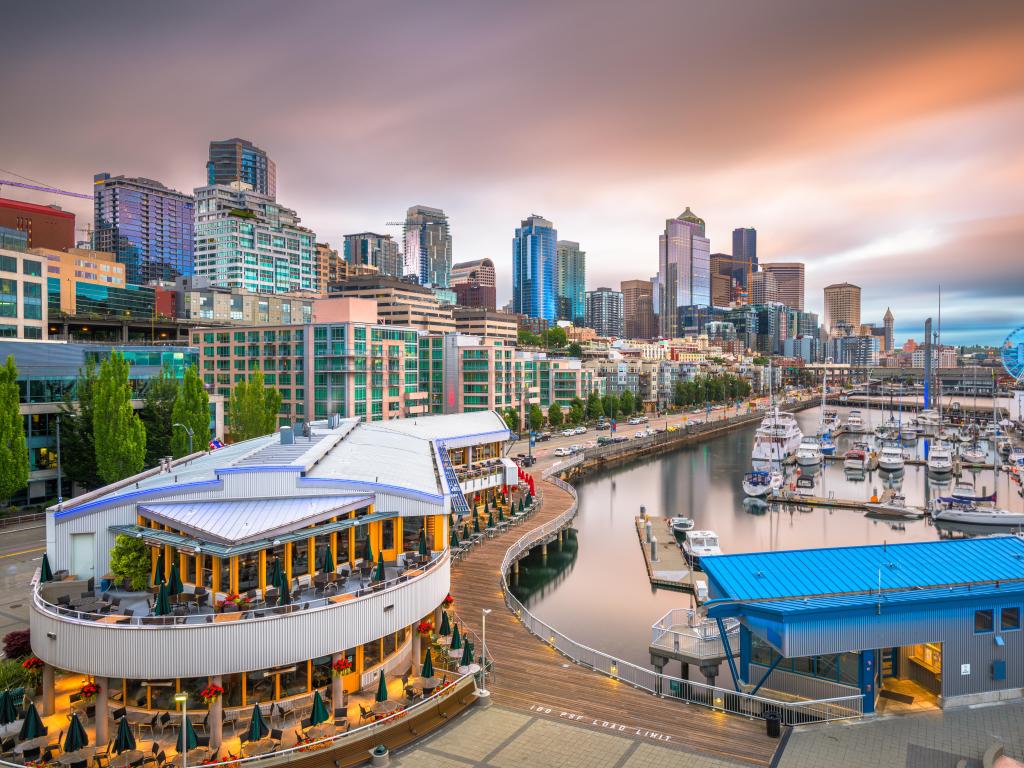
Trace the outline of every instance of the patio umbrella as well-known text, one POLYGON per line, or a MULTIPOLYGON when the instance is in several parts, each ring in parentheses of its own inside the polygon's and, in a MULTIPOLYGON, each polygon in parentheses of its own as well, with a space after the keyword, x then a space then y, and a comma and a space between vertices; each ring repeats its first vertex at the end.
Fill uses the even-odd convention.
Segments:
POLYGON ((12 694, 10 690, 4 690, 0 695, 0 725, 7 725, 13 722, 17 719, 17 715, 12 694))
POLYGON ((521 514, 524 510, 524 506, 523 499, 524 498, 520 497, 518 506, 518 510, 521 514))
POLYGON ((452 634, 452 640, 450 646, 451 649, 456 650, 461 649, 463 646, 461 636, 459 630, 458 624, 454 623, 452 634))
POLYGON ((53 580, 53 575, 47 553, 44 553, 42 559, 40 577, 40 582, 49 582, 53 580))
POLYGON ((155 571, 155 583, 160 584, 165 582, 165 566, 164 551, 162 547, 159 550, 155 571))
POLYGON ((268 583, 274 586, 278 586, 283 570, 281 563, 280 558, 275 558, 272 564, 270 573, 268 577, 268 583))
POLYGON ((425 557, 428 553, 427 548, 427 542, 425 533, 425 529, 421 529, 419 539, 418 554, 425 557))
POLYGON ((179 754, 184 753, 196 748, 198 745, 198 739, 190 719, 185 718, 179 727, 178 737, 176 743, 176 748, 179 754))
POLYGON ((467 540, 470 536, 468 522, 463 527, 462 539, 463 541, 467 540))
POLYGON ((488 511, 488 516, 487 527, 489 528, 493 528, 494 526, 494 520, 492 512, 488 511))
POLYGON ((332 550, 329 542, 324 550, 320 566, 321 573, 335 573, 336 567, 332 550))
POLYGON ((431 654, 428 649, 421 671, 421 676, 424 678, 432 678, 434 675, 434 671, 431 654))
POLYGON ((474 533, 480 533, 481 531, 480 527, 479 516, 474 516, 474 533))
POLYGON ((288 605, 291 601, 291 597, 287 581, 287 577, 283 570, 280 570, 275 585, 279 590, 278 605, 288 605))
POLYGON ((168 597, 168 589, 166 584, 161 582, 153 610, 153 615, 158 616, 165 616, 170 614, 171 610, 168 597))
POLYGON ((136 741, 129 724, 126 715, 119 719, 118 729, 112 749, 117 754, 136 749, 136 741))
POLYGON ((378 686, 376 696, 376 703, 384 702, 388 700, 388 693, 384 674, 384 670, 380 670, 378 686))
POLYGON ((463 650, 463 654, 460 660, 460 666, 468 666, 473 663, 473 646, 471 642, 467 641, 464 645, 463 650))
POLYGON ((446 611, 442 611, 442 618, 439 630, 439 636, 449 636, 452 632, 450 624, 448 615, 446 611))
POLYGON ((504 522, 505 519, 503 511, 503 508, 499 507, 498 512, 498 518, 499 522, 504 522))
POLYGON ((449 544, 452 549, 459 547, 459 542, 456 530, 454 527, 451 531, 449 544))
POLYGON ((375 560, 372 549, 372 545, 367 541, 368 555, 368 560, 371 565, 373 564, 375 560))
POLYGON ((383 581, 385 576, 384 562, 383 557, 383 550, 380 550, 379 557, 377 563, 376 570, 374 576, 375 580, 379 581, 383 581))
POLYGON ((176 595, 181 594, 184 590, 184 586, 181 579, 178 563, 174 562, 171 566, 168 582, 168 595, 176 595))
POLYGON ((24 719, 18 735, 19 740, 31 740, 45 735, 45 731, 39 715, 33 702, 30 702, 28 709, 25 712, 24 719))
POLYGON ((318 689, 315 693, 310 714, 310 724, 314 726, 327 721, 331 718, 318 689))
POLYGON ((65 738, 62 748, 65 753, 76 752, 82 749, 88 745, 88 737, 80 721, 78 712, 72 714, 65 738))
POLYGON ((532 492, 528 492, 526 502, 526 506, 531 506, 533 502, 533 499, 532 492))
POLYGON ((264 720, 259 705, 254 706, 247 733, 249 741, 257 741, 261 739, 269 733, 269 729, 264 720))

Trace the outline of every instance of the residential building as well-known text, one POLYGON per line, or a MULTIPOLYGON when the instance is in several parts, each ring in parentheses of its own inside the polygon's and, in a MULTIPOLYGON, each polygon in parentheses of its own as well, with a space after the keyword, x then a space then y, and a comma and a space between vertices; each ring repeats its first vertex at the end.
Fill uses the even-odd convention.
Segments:
POLYGON ((759 273, 773 274, 777 288, 777 300, 787 306, 803 312, 805 304, 805 265, 801 262, 777 262, 773 263, 760 263, 759 268, 759 273))
POLYGON ((552 222, 534 214, 522 221, 520 227, 516 229, 513 244, 513 312, 545 320, 550 323, 558 320, 557 307, 557 233, 552 222))
POLYGON ((463 307, 457 306, 452 309, 457 333, 504 341, 506 345, 515 345, 517 340, 518 325, 514 317, 504 313, 495 312, 479 307, 463 307))
POLYGON ((890 353, 895 350, 894 341, 894 317, 889 307, 887 309, 883 319, 884 335, 884 351, 890 353))
POLYGON ((302 226, 296 212, 277 203, 273 197, 257 192, 239 181, 228 185, 215 185, 195 189, 195 274, 221 287, 242 287, 257 293, 283 293, 299 291, 314 291, 318 289, 316 237, 312 231, 302 226))
POLYGON ((207 186, 222 185, 227 186, 237 182, 247 184, 252 190, 271 199, 276 199, 276 167, 265 151, 245 139, 234 138, 221 141, 211 141, 209 147, 209 159, 207 163, 207 186))
POLYGON ((151 179, 121 176, 113 177, 108 172, 94 175, 94 218, 93 249, 115 254, 116 260, 125 265, 126 284, 142 285, 151 280, 173 281, 176 277, 193 275, 194 266, 194 229, 195 207, 193 197, 165 186, 151 179))
POLYGON ((860 325, 861 310, 861 287, 848 283, 832 284, 824 288, 824 317, 823 324, 826 332, 832 333, 836 326, 842 324, 856 327, 860 325))
POLYGON ((577 324, 582 324, 586 310, 585 287, 586 265, 586 253, 580 249, 579 243, 565 240, 557 240, 556 245, 556 314, 558 320, 564 320, 577 324))
POLYGON ((452 265, 451 286, 456 295, 456 304, 465 307, 477 307, 492 311, 496 311, 496 274, 494 265, 491 259, 485 258, 452 265))
POLYGON ((783 352, 785 357, 798 358, 808 363, 817 361, 818 357, 818 337, 815 335, 798 335, 800 336, 791 337, 784 339, 783 352))
POLYGON ((49 248, 61 250, 75 246, 75 215, 54 205, 39 205, 0 197, 0 227, 18 230, 26 234, 28 248, 49 248))
POLYGON ((750 284, 749 289, 750 303, 755 305, 772 304, 780 302, 777 282, 774 273, 764 271, 755 273, 750 276, 750 284))
POLYGON ((451 307, 443 306, 431 289, 413 282, 382 276, 356 276, 329 287, 328 297, 349 297, 376 300, 379 323, 413 328, 436 333, 454 332, 456 328, 451 307))
POLYGON ((831 356, 835 363, 847 364, 855 368, 861 368, 878 365, 879 359, 879 338, 875 336, 863 336, 856 335, 831 338, 831 356))
POLYGON ((618 337, 623 335, 623 295, 620 291, 616 291, 606 287, 601 287, 586 293, 586 314, 585 325, 595 330, 600 336, 611 337, 618 337))
POLYGON ((653 287, 650 280, 627 280, 621 282, 620 286, 623 299, 623 335, 627 338, 644 340, 653 338, 658 335, 653 305, 653 287))
POLYGON ((258 294, 241 287, 227 288, 211 285, 204 279, 189 281, 179 281, 174 290, 176 313, 179 318, 196 321, 247 326, 309 324, 312 320, 314 303, 317 298, 316 294, 258 294))
POLYGON ((732 257, 735 270, 734 276, 743 289, 749 290, 748 277, 759 271, 757 252, 757 231, 753 228, 735 228, 732 234, 732 257))
POLYGON ((661 336, 670 337, 681 334, 680 311, 683 306, 711 306, 710 242, 705 235, 705 223, 688 208, 676 218, 667 220, 664 233, 659 237, 659 292, 660 296, 659 319, 661 336))
POLYGON ((159 316, 174 317, 173 307, 162 313, 157 306, 157 288, 153 286, 127 284, 125 275, 127 267, 113 260, 113 254, 94 250, 71 248, 67 252, 48 249, 32 249, 31 252, 46 259, 48 313, 51 320, 61 315, 83 318, 118 317, 142 320, 159 316))
POLYGON ((45 258, 20 250, 0 249, 0 338, 31 339, 46 339, 48 332, 48 308, 46 298, 45 258))
POLYGON ((403 229, 404 245, 404 256, 403 275, 416 277, 421 285, 449 288, 452 265, 452 238, 450 233, 448 219, 443 210, 422 205, 417 205, 408 209, 403 229))
MULTIPOLYGON (((957 352, 955 347, 944 345, 940 346, 934 344, 931 349, 931 363, 933 370, 939 368, 945 368, 947 369, 956 368, 958 364, 957 352)), ((924 370, 925 366, 926 348, 923 346, 915 349, 911 355, 911 367, 924 370)), ((991 379, 991 373, 984 378, 991 379)))
POLYGON ((329 243, 315 243, 316 254, 315 258, 316 290, 321 294, 326 294, 330 284, 340 281, 346 273, 345 268, 346 263, 340 255, 338 250, 331 247, 329 243))
POLYGON ((391 235, 368 232, 345 235, 344 242, 344 261, 351 265, 375 267, 380 274, 398 278, 402 277, 403 262, 398 243, 393 240, 391 235))

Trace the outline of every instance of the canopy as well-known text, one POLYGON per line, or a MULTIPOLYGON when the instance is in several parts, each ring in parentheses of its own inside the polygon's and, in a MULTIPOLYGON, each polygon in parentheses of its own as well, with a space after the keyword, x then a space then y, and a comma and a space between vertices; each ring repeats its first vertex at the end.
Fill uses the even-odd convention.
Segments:
POLYGON ((129 724, 126 715, 119 719, 118 729, 112 749, 117 754, 136 749, 136 741, 129 724))
POLYGON ((258 704, 254 706, 247 734, 250 741, 257 741, 265 736, 269 733, 269 729, 264 720, 258 704))
POLYGON ((65 753, 75 752, 82 749, 88 745, 88 737, 82 725, 77 712, 72 714, 65 738, 62 748, 65 753))

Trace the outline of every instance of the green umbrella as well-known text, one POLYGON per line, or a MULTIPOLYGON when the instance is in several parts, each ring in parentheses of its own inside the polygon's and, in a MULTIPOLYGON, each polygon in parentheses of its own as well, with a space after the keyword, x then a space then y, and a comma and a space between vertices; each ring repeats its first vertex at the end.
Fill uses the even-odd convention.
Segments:
POLYGON ((463 652, 460 662, 460 666, 466 667, 473 663, 473 646, 471 642, 467 641, 464 645, 463 652))
POLYGON ((165 583, 165 568, 164 549, 160 547, 155 572, 155 580, 157 584, 165 583))
POLYGON ((448 615, 446 611, 442 611, 442 617, 441 624, 439 630, 439 636, 449 636, 452 632, 450 624, 448 615))
POLYGON ((45 735, 45 730, 35 706, 31 701, 28 708, 25 712, 23 722, 18 735, 19 740, 31 740, 45 735))
POLYGON ((462 540, 464 541, 470 538, 470 535, 468 523, 466 523, 463 527, 462 540))
POLYGON ((375 560, 374 555, 372 549, 372 545, 368 541, 367 545, 368 549, 368 560, 371 565, 373 564, 375 560))
POLYGON ((88 745, 88 737, 81 723, 77 712, 72 714, 70 723, 68 727, 62 749, 66 753, 75 752, 82 749, 88 745))
POLYGON ((383 669, 381 670, 379 676, 378 687, 376 695, 376 702, 384 702, 388 700, 388 693, 383 669))
POLYGON ((385 577, 385 573, 383 556, 383 552, 381 549, 377 563, 376 570, 374 576, 375 580, 379 581, 383 581, 385 577))
POLYGON ((427 548, 427 541, 426 539, 425 530, 421 528, 419 539, 418 554, 421 556, 427 556, 428 553, 427 548))
POLYGON ((136 741, 129 724, 126 715, 119 719, 118 731, 112 749, 117 754, 136 749, 136 741))
POLYGON ((451 649, 458 650, 463 647, 461 636, 459 630, 458 624, 454 623, 452 634, 452 640, 450 646, 451 649))
POLYGON ((434 675, 434 671, 431 654, 428 649, 421 671, 421 676, 424 678, 432 678, 434 675))
POLYGON ((281 563, 280 558, 275 558, 272 564, 270 573, 268 577, 268 583, 274 586, 278 585, 283 574, 283 569, 281 563))
POLYGON ((488 516, 487 527, 489 528, 493 528, 494 526, 494 520, 492 512, 488 511, 488 516))
POLYGON ((473 522, 474 533, 478 534, 481 532, 479 520, 479 516, 474 516, 474 524, 473 522))
POLYGON ((532 506, 533 502, 533 498, 532 493, 528 492, 527 495, 526 502, 526 506, 532 506))
POLYGON ((455 548, 459 547, 459 543, 456 529, 452 528, 450 536, 450 548, 455 548))
POLYGON ((249 741, 257 741, 261 739, 269 733, 269 729, 264 720, 258 704, 254 706, 249 727, 247 732, 249 741))
POLYGON ((53 580, 53 575, 47 553, 44 553, 42 559, 40 577, 40 582, 49 582, 53 580))
POLYGON ((173 562, 171 566, 168 582, 168 593, 171 595, 176 595, 181 594, 184 590, 184 586, 180 577, 179 567, 177 562, 173 562))
POLYGON ((17 719, 17 715, 12 694, 10 690, 4 690, 0 695, 0 725, 7 725, 13 722, 17 719))
POLYGON ((274 586, 277 586, 279 592, 278 601, 278 605, 286 605, 290 603, 291 597, 287 581, 287 577, 283 570, 279 572, 279 574, 274 586))
POLYGON ((310 714, 310 724, 314 726, 327 721, 331 718, 318 689, 315 693, 310 714))
POLYGON ((165 616, 170 614, 171 610, 168 597, 168 589, 166 584, 160 583, 159 589, 153 610, 153 615, 158 616, 165 616))
POLYGON ((523 499, 524 498, 520 497, 518 505, 518 512, 522 513, 524 510, 524 506, 523 499))
POLYGON ((498 512, 498 518, 499 522, 504 522, 505 518, 503 511, 503 508, 499 507, 498 512))
POLYGON ((195 749, 198 745, 198 740, 193 726, 190 719, 185 718, 179 728, 178 737, 176 743, 176 748, 179 754, 195 749))
POLYGON ((332 550, 329 542, 324 551, 320 566, 321 573, 335 573, 336 567, 332 550))

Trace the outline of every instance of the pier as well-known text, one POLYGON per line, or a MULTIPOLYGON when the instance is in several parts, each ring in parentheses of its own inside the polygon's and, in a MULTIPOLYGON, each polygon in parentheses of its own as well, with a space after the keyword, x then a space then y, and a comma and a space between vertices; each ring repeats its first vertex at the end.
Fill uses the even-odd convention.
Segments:
POLYGON ((663 517, 636 516, 635 525, 650 583, 654 587, 678 591, 693 592, 696 583, 701 581, 690 568, 682 553, 668 519, 663 517), (649 523, 651 527, 651 536, 656 540, 657 560, 652 560, 651 544, 647 537, 646 528, 649 523))

